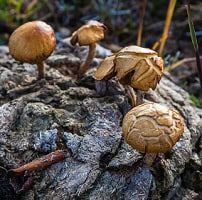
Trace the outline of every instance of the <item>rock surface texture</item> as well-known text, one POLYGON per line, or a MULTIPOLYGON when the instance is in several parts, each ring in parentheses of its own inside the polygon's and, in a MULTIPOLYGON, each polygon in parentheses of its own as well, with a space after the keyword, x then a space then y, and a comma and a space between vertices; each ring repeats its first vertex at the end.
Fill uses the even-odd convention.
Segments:
MULTIPOLYGON (((36 66, 28 64, 22 64, 14 60, 7 54, 0 55, 0 166, 8 169, 18 167, 46 154, 59 149, 66 149, 66 158, 62 161, 45 168, 32 172, 33 182, 32 188, 20 195, 18 199, 27 200, 47 200, 51 199, 58 200, 72 200, 76 199, 91 200, 113 200, 180 199, 199 199, 202 195, 201 147, 202 119, 201 110, 195 108, 189 98, 189 94, 169 80, 169 74, 163 77, 155 91, 150 90, 144 94, 143 102, 155 102, 176 109, 182 116, 185 122, 185 129, 183 135, 169 153, 159 154, 149 170, 144 164, 144 155, 133 149, 123 140, 121 127, 123 116, 130 108, 125 92, 116 79, 105 81, 96 81, 91 77, 96 68, 92 67, 79 81, 74 79, 78 66, 88 53, 87 48, 76 46, 71 46, 68 39, 61 42, 60 46, 48 60, 46 65, 47 75, 46 80, 36 81, 36 66), (100 92, 95 90, 101 88, 100 92)), ((97 56, 91 65, 96 66, 110 52, 99 46, 97 56)), ((6 197, 1 195, 0 199, 12 199, 10 196, 6 197)), ((0 179, 0 196, 2 189, 0 179)))

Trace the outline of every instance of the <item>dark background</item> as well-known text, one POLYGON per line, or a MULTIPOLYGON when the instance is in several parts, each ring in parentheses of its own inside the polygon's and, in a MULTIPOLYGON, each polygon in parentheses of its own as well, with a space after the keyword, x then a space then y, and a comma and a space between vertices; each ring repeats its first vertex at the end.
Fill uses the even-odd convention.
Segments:
MULTIPOLYGON (((137 40, 138 25, 139 23, 142 1, 132 0, 71 0, 67 1, 63 0, 41 0, 43 1, 35 0, 11 0, 0 0, 0 44, 5 45, 7 44, 9 36, 16 27, 28 21, 35 20, 43 20, 50 24, 55 30, 58 41, 65 37, 71 36, 71 33, 87 21, 93 19, 103 22, 108 28, 105 39, 100 42, 101 45, 114 51, 116 51, 125 46, 130 45, 135 45, 137 40)), ((163 56, 167 67, 179 60, 185 58, 194 57, 194 52, 190 37, 186 11, 185 7, 186 1, 182 0, 178 0, 176 6, 169 31, 169 35, 164 49, 163 56)), ((159 40, 162 34, 169 1, 161 0, 147 0, 147 4, 144 23, 141 46, 151 48, 155 42, 159 40)), ((200 102, 202 103, 202 92, 199 85, 199 80, 195 61, 187 63, 184 63, 176 69, 170 72, 174 81, 189 92, 196 106, 201 107, 200 102)), ((191 5, 192 15, 199 46, 200 54, 202 51, 202 4, 201 0, 190 1, 191 5)))

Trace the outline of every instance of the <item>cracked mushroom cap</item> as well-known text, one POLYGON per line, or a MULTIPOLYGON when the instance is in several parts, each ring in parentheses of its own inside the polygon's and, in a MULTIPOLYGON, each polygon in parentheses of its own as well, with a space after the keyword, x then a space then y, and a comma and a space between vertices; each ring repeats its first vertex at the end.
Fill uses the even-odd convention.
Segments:
POLYGON ((117 77, 121 82, 129 84, 133 88, 145 91, 149 90, 150 88, 155 89, 162 76, 164 63, 162 58, 157 55, 157 52, 147 48, 143 48, 138 46, 129 46, 124 48, 117 54, 115 62, 116 69, 117 73, 117 77))
POLYGON ((99 22, 94 20, 90 20, 84 25, 80 27, 77 31, 73 32, 71 42, 72 45, 74 45, 78 42, 80 46, 83 46, 98 42, 100 40, 104 38, 104 33, 107 29, 107 27, 103 24, 99 22))
POLYGON ((170 109, 166 107, 156 103, 146 103, 135 107, 126 114, 123 120, 122 128, 124 137, 127 143, 131 145, 135 149, 143 153, 164 153, 169 152, 179 139, 182 135, 184 131, 184 121, 180 114, 176 110, 170 109))
POLYGON ((111 55, 113 56, 109 56, 104 59, 100 64, 93 76, 94 79, 99 80, 106 79, 106 80, 111 78, 113 76, 114 72, 114 63, 115 55, 111 55))
POLYGON ((22 25, 15 30, 12 34, 9 39, 9 50, 12 57, 19 61, 23 62, 32 63, 39 63, 48 58, 55 48, 56 44, 55 35, 53 30, 51 26, 42 21, 31 21, 33 22, 28 22, 22 25))
POLYGON ((133 70, 134 66, 135 66, 142 60, 153 57, 153 56, 158 57, 158 56, 157 52, 147 48, 143 48, 138 46, 129 46, 120 50, 117 55, 116 64, 117 76, 120 80, 121 79, 133 70))
POLYGON ((126 84, 136 89, 146 91, 150 89, 150 88, 155 89, 157 85, 161 78, 163 72, 164 62, 162 58, 158 56, 157 52, 147 48, 143 48, 138 46, 129 46, 122 49, 117 53, 110 57, 105 58, 103 62, 99 66, 93 77, 98 80, 106 79, 111 76, 115 74, 122 84, 126 84))

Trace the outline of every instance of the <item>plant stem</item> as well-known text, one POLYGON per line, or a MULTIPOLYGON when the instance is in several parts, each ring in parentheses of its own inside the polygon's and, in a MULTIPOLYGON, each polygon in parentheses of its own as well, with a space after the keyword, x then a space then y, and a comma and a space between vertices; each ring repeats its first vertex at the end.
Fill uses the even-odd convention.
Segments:
POLYGON ((152 47, 152 50, 156 50, 159 45, 164 41, 167 39, 167 35, 162 36, 157 42, 156 41, 152 47))
POLYGON ((192 42, 195 52, 197 67, 200 81, 200 85, 202 89, 202 66, 200 58, 199 49, 197 40, 195 32, 194 25, 192 19, 190 4, 190 1, 187 1, 187 5, 186 8, 188 17, 188 21, 190 32, 190 34, 192 42))
POLYGON ((198 49, 195 53, 196 57, 196 61, 199 75, 201 90, 202 88, 202 66, 200 58, 199 50, 198 49))
POLYGON ((82 62, 78 71, 78 77, 79 77, 85 73, 89 67, 92 61, 95 56, 96 48, 96 43, 93 43, 89 45, 89 50, 88 55, 86 59, 83 63, 82 62))
POLYGON ((44 78, 45 76, 44 63, 43 61, 39 63, 37 63, 38 73, 38 78, 39 80, 44 78))
MULTIPOLYGON (((184 63, 188 62, 192 62, 196 60, 196 57, 193 57, 189 58, 184 58, 174 63, 170 66, 168 66, 164 69, 164 73, 165 72, 173 70, 184 63)), ((199 58, 202 59, 202 56, 199 58)))
MULTIPOLYGON (((176 0, 170 0, 169 5, 167 12, 167 14, 164 28, 162 36, 162 38, 167 38, 170 25, 174 10, 176 4, 176 0)), ((159 56, 162 56, 163 50, 165 45, 165 41, 167 40, 163 40, 160 46, 159 52, 159 56)))
POLYGON ((138 30, 137 45, 140 46, 141 44, 142 35, 143 25, 144 18, 147 2, 147 0, 144 0, 142 3, 142 9, 140 18, 138 30))

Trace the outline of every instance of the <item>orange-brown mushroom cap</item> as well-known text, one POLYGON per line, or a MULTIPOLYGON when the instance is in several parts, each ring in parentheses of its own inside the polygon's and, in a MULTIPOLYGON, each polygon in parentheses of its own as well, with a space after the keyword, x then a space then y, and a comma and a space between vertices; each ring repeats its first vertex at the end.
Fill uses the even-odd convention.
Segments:
POLYGON ((80 27, 77 31, 73 32, 71 41, 72 45, 74 45, 78 42, 81 46, 89 45, 90 44, 95 43, 100 40, 104 38, 104 32, 106 31, 107 27, 103 24, 99 22, 94 20, 90 20, 84 25, 80 27))
POLYGON ((128 81, 128 77, 126 75, 132 72, 129 85, 130 85, 134 88, 145 91, 149 90, 149 88, 155 89, 157 85, 157 84, 160 80, 163 72, 163 67, 164 63, 162 58, 157 56, 157 52, 147 48, 143 48, 138 46, 132 45, 134 46, 129 46, 124 48, 117 54, 115 62, 117 74, 117 78, 123 82, 128 81))
POLYGON ((42 21, 31 21, 33 22, 28 22, 22 25, 15 30, 12 34, 9 39, 9 50, 12 57, 19 61, 23 62, 32 63, 39 63, 48 58, 55 48, 56 44, 56 41, 54 32, 51 26, 42 21))
POLYGON ((115 55, 112 55, 107 57, 100 63, 99 67, 93 75, 93 78, 97 80, 99 80, 106 79, 106 80, 112 77, 114 74, 115 67, 114 66, 114 61, 115 55))
POLYGON ((112 56, 105 58, 103 62, 99 65, 97 70, 93 76, 94 78, 98 80, 111 78, 112 75, 116 75, 122 84, 130 85, 132 87, 144 91, 148 91, 151 87, 153 90, 156 88, 157 84, 160 80, 163 72, 164 62, 162 58, 157 55, 157 52, 147 48, 143 48, 138 46, 133 45, 124 48, 112 56))
POLYGON ((135 107, 126 114, 123 120, 122 128, 124 137, 127 143, 131 145, 135 149, 141 152, 146 153, 165 153, 171 150, 173 146, 180 138, 184 131, 184 121, 180 114, 176 110, 170 109, 166 107, 156 103, 146 103, 135 107))

